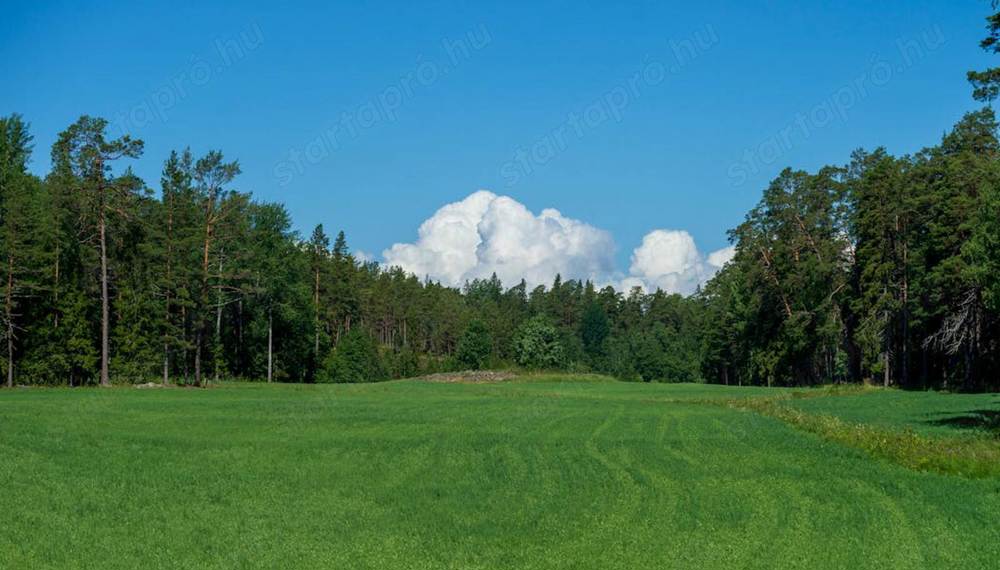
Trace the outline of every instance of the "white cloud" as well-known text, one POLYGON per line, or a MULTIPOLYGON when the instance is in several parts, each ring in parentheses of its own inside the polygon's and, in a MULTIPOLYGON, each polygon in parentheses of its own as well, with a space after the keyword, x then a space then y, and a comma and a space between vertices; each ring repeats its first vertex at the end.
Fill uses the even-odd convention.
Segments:
POLYGON ((713 252, 708 255, 707 259, 707 263, 717 268, 722 268, 727 263, 733 259, 736 250, 735 246, 729 246, 713 252))
POLYGON ((477 266, 476 252, 480 241, 478 226, 490 204, 496 199, 496 195, 486 191, 479 191, 458 202, 444 206, 420 226, 416 244, 396 244, 383 252, 383 257, 390 266, 397 266, 420 277, 427 276, 450 285, 457 285, 462 283, 467 273, 477 266))
POLYGON ((638 281, 648 291, 653 291, 658 288, 668 292, 687 294, 693 293, 697 286, 711 278, 734 255, 734 249, 729 247, 712 252, 706 257, 700 253, 693 238, 688 232, 681 230, 665 230, 659 229, 646 234, 640 246, 633 251, 630 269, 629 286, 634 286, 638 281))
POLYGON ((649 292, 661 287, 664 291, 688 294, 709 278, 733 256, 733 248, 727 248, 702 256, 689 233, 681 230, 655 230, 645 236, 641 245, 634 250, 629 275, 623 275, 615 269, 615 245, 611 233, 562 215, 557 209, 546 209, 536 215, 514 199, 483 190, 472 194, 461 201, 445 205, 419 227, 416 243, 396 243, 382 253, 386 263, 422 277, 426 276, 451 286, 458 286, 471 279, 489 277, 494 271, 507 286, 512 285, 524 278, 530 286, 551 283, 557 273, 565 279, 590 279, 600 284, 611 283, 624 292, 638 285, 649 292))
POLYGON ((569 278, 594 278, 614 270, 614 241, 609 233, 579 221, 562 216, 556 209, 546 209, 536 216, 523 205, 509 197, 499 196, 487 191, 479 191, 458 202, 444 206, 420 226, 416 243, 396 244, 382 253, 388 265, 396 265, 419 276, 427 276, 450 285, 460 285, 467 280, 489 276, 495 272, 505 284, 515 284, 523 278, 533 285, 550 283, 557 273, 569 278))

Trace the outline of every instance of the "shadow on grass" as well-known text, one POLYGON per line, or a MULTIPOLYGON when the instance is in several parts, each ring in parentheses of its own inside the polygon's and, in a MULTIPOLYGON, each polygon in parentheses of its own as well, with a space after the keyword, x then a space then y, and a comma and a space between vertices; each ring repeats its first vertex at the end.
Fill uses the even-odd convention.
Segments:
POLYGON ((1000 438, 1000 410, 992 410, 985 409, 981 410, 971 410, 958 415, 927 421, 926 423, 937 426, 941 426, 962 429, 974 430, 987 432, 995 437, 1000 438))

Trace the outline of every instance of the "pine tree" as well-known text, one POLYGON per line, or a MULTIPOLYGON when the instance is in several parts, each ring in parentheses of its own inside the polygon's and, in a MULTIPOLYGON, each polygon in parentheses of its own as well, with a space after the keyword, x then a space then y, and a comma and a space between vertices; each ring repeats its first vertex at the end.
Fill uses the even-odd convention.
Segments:
POLYGON ((128 135, 109 141, 105 135, 107 120, 83 116, 60 135, 53 152, 56 169, 69 173, 83 193, 84 205, 89 216, 89 224, 96 233, 96 244, 99 260, 101 321, 100 345, 101 356, 100 383, 104 386, 110 385, 110 315, 109 232, 116 218, 129 216, 132 207, 130 203, 143 188, 140 180, 129 171, 115 177, 112 172, 112 163, 123 158, 137 158, 142 154, 143 141, 131 139, 128 135))
POLYGON ((161 204, 153 227, 157 244, 155 251, 160 269, 158 273, 159 293, 162 299, 162 383, 171 384, 170 376, 177 357, 172 362, 172 355, 178 355, 185 360, 190 343, 186 337, 186 330, 183 314, 193 308, 191 293, 197 290, 197 273, 191 269, 197 266, 196 258, 199 245, 199 234, 196 225, 197 209, 193 184, 194 164, 190 149, 185 149, 181 154, 173 150, 164 165, 161 177, 161 204))
MULTIPOLYGON (((196 162, 193 175, 195 183, 196 200, 199 205, 199 219, 201 231, 199 282, 193 304, 194 322, 194 381, 196 386, 203 386, 203 358, 208 327, 209 312, 213 301, 212 291, 221 291, 221 271, 215 270, 217 263, 221 263, 221 253, 224 249, 226 239, 219 235, 221 226, 231 221, 240 202, 232 197, 232 191, 225 189, 241 171, 237 161, 226 163, 220 151, 211 151, 196 162)), ((216 301, 217 307, 222 305, 216 301)))
MULTIPOLYGON (((881 148, 872 153, 855 151, 850 169, 849 185, 852 199, 854 248, 854 263, 860 295, 855 300, 855 309, 862 319, 857 332, 866 370, 881 373, 883 384, 887 386, 893 381, 893 354, 901 363, 906 363, 908 340, 902 331, 907 328, 908 318, 909 232, 912 202, 907 196, 901 164, 881 148)), ((906 365, 899 375, 901 382, 907 383, 906 365)))
POLYGON ((320 344, 324 311, 322 304, 321 287, 323 283, 329 261, 330 247, 329 239, 323 229, 323 225, 319 224, 314 229, 308 245, 308 251, 310 262, 310 271, 312 279, 313 322, 314 334, 313 350, 311 358, 311 364, 310 377, 314 376, 319 364, 319 357, 321 353, 320 344))

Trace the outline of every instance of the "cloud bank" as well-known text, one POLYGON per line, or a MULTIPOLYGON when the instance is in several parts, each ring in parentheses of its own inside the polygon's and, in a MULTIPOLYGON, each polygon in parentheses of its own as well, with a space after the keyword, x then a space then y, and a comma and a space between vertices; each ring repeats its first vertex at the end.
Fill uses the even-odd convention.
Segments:
POLYGON ((550 284, 558 273, 565 279, 589 279, 600 285, 610 284, 623 291, 638 286, 650 292, 660 288, 667 292, 689 294, 709 278, 733 256, 733 248, 727 248, 704 255, 698 250, 692 237, 684 230, 655 230, 647 234, 639 247, 634 250, 628 276, 615 269, 615 242, 610 233, 575 219, 565 217, 556 209, 546 209, 536 215, 514 199, 481 190, 458 202, 445 205, 420 225, 416 242, 394 244, 383 252, 385 262, 421 277, 427 277, 451 286, 459 286, 471 279, 488 277, 494 273, 508 286, 525 279, 529 285, 550 284))

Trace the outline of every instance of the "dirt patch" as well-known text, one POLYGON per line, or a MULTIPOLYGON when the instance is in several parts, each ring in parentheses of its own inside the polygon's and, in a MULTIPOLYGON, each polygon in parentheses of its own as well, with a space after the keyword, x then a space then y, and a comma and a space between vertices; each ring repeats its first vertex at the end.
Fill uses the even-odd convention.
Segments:
POLYGON ((501 371, 471 371, 466 371, 450 373, 441 373, 429 375, 417 378, 419 380, 428 382, 449 383, 494 383, 508 381, 513 379, 518 376, 517 373, 501 371))

